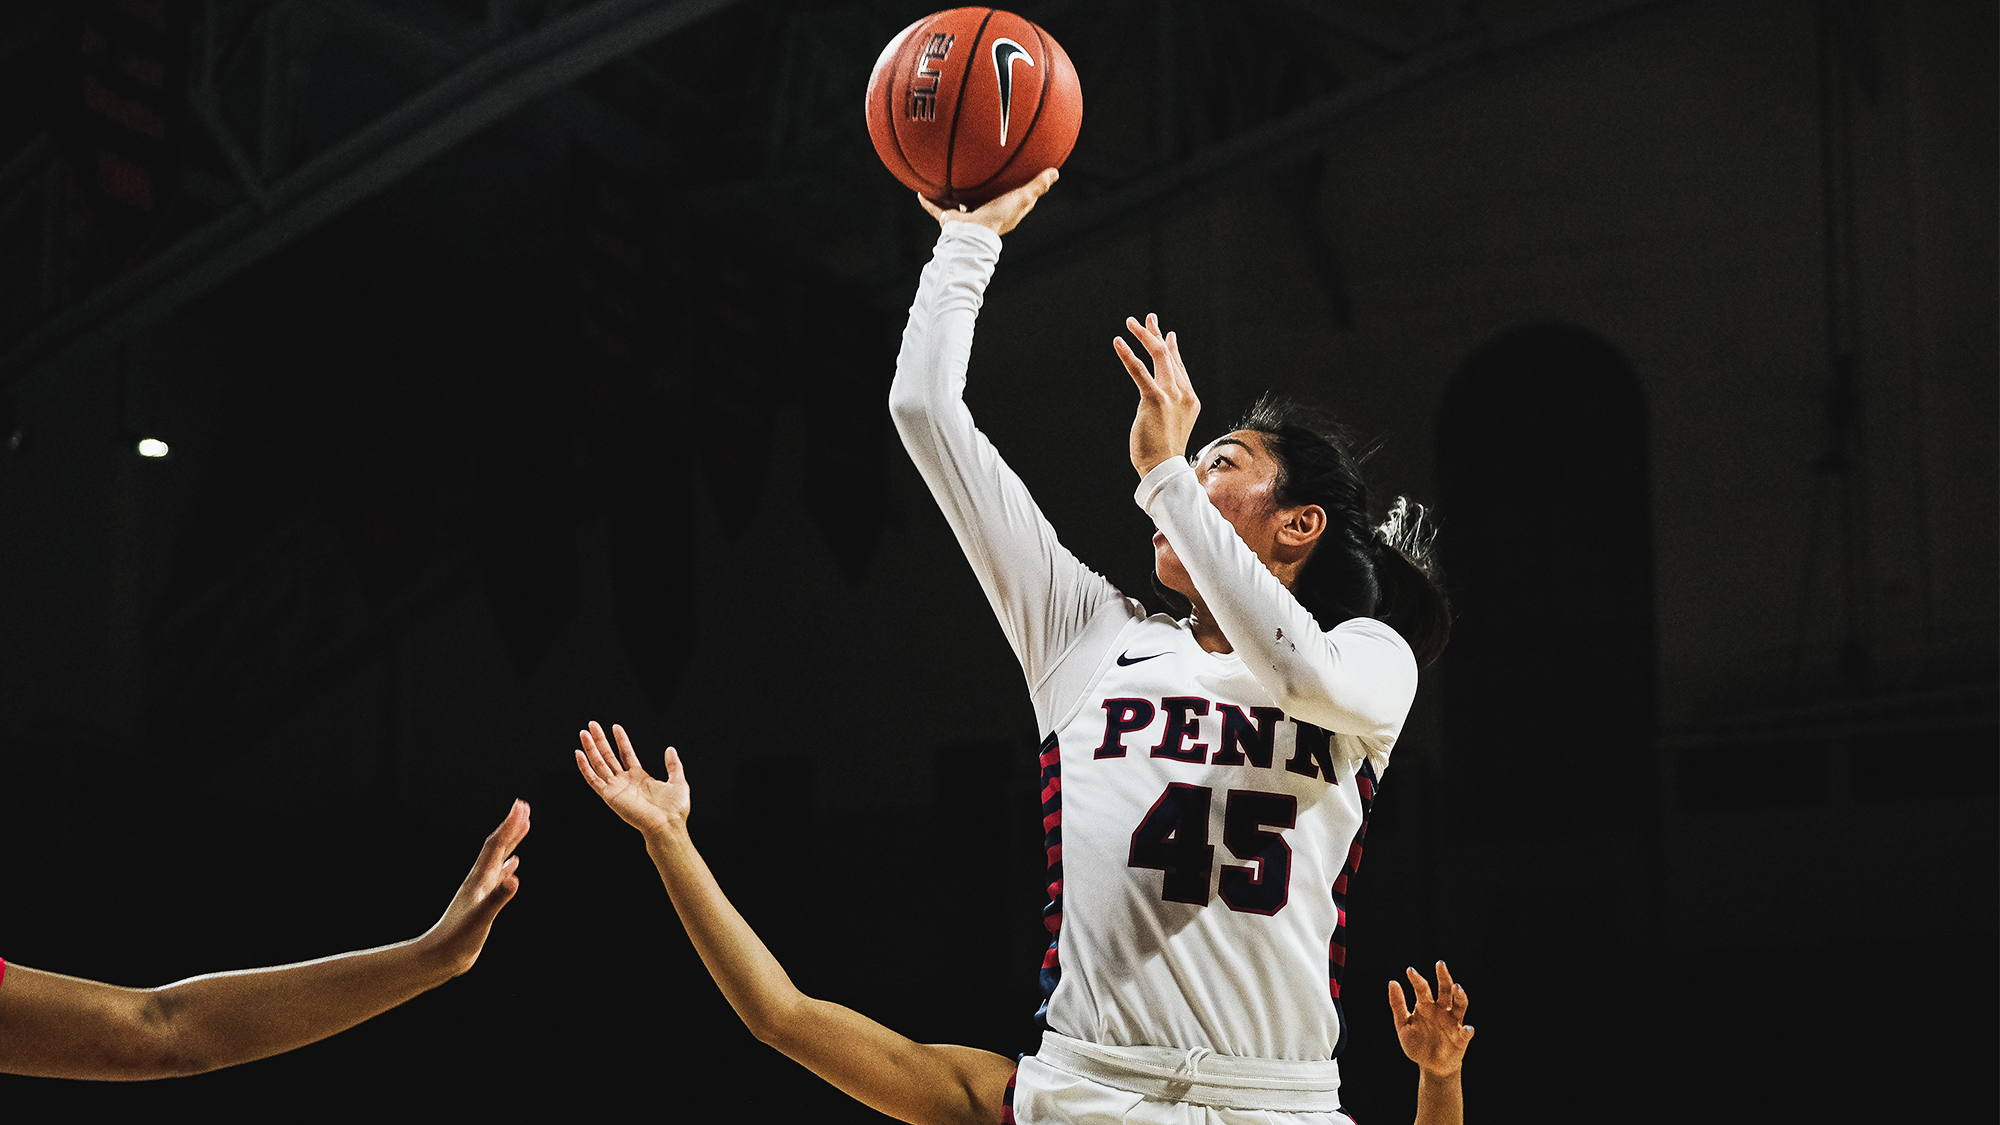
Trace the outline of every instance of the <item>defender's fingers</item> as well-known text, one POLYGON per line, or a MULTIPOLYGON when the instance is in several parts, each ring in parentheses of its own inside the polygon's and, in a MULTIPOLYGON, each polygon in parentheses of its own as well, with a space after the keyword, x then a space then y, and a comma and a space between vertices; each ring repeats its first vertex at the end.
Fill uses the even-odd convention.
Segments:
POLYGON ((602 790, 607 783, 606 779, 599 775, 590 762, 583 750, 573 751, 577 767, 588 784, 595 790, 602 790))
POLYGON ((1412 1017, 1402 987, 1399 982, 1392 979, 1388 983, 1389 998, 1392 1011, 1398 1024, 1407 1023, 1412 1017))
POLYGON ((611 731, 615 737, 621 761, 628 770, 639 770, 643 772, 639 764, 638 758, 626 733, 621 725, 614 724, 611 731))
POLYGON ((503 854, 511 852, 528 833, 530 826, 531 809, 525 800, 516 799, 512 804, 507 815, 489 838, 498 840, 503 848, 503 854))
POLYGON ((1418 1006, 1436 1003, 1429 982, 1412 967, 1405 969, 1417 995, 1418 1006))
POLYGON ((482 923, 490 925, 493 918, 519 890, 519 879, 517 873, 519 859, 515 856, 501 872, 501 876, 473 907, 471 917, 475 924, 482 923))
POLYGON ((505 874, 516 860, 511 854, 527 831, 527 805, 517 799, 511 807, 507 818, 484 840, 480 851, 462 883, 460 895, 469 888, 475 896, 487 893, 505 874))
POLYGON ((685 783, 683 768, 676 749, 670 746, 665 751, 663 756, 664 780, 671 781, 678 780, 685 783))
POLYGON ((1454 979, 1451 974, 1446 963, 1440 959, 1435 966, 1439 989, 1441 994, 1450 992, 1454 985, 1454 979))
POLYGON ((1462 1021, 1465 1013, 1469 1008, 1469 995, 1463 987, 1455 985, 1452 1009, 1454 1015, 1462 1021))
POLYGON ((510 808, 509 813, 484 841, 476 864, 480 867, 498 864, 508 856, 526 833, 528 825, 527 805, 517 799, 510 808))
POLYGON ((616 779, 621 772, 593 740, 587 742, 582 753, 594 775, 607 784, 616 779))
POLYGON ((613 775, 621 776, 629 770, 628 766, 621 762, 618 752, 599 724, 595 722, 591 724, 595 754, 606 764, 613 775))

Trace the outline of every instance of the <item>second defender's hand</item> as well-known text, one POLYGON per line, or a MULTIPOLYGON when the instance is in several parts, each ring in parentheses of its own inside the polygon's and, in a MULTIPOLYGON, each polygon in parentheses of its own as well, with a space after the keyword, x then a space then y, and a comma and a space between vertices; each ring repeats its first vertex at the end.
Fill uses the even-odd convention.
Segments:
POLYGON ((593 790, 620 818, 647 835, 684 827, 691 811, 691 793, 676 751, 670 747, 665 751, 663 763, 664 780, 652 777, 642 766, 622 726, 612 726, 616 751, 599 724, 593 720, 579 735, 582 748, 574 753, 577 767, 593 790))
POLYGON ((951 222, 968 222, 988 227, 1001 236, 1011 232, 1032 209, 1037 201, 1059 179, 1059 172, 1051 167, 1023 186, 995 198, 971 211, 944 210, 919 193, 919 203, 942 225, 951 222))
POLYGON ((1429 983, 1413 968, 1406 970, 1417 1000, 1414 1010, 1407 1004, 1401 985, 1395 981, 1389 981, 1390 1005, 1400 1043, 1406 1054, 1428 1077, 1449 1078, 1456 1076, 1462 1066, 1466 1047, 1475 1031, 1463 1021, 1470 1004, 1465 988, 1456 984, 1444 962, 1436 963, 1438 987, 1434 995, 1429 983))

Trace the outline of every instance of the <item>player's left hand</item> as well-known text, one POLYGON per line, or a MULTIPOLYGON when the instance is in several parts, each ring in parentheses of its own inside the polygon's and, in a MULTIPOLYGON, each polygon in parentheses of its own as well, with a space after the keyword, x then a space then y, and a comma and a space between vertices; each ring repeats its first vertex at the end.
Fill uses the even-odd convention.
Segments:
POLYGON ((516 800, 499 826, 488 836, 476 861, 439 921, 416 941, 445 965, 454 976, 469 970, 476 961, 497 915, 519 888, 519 857, 511 855, 530 829, 530 808, 525 801, 516 800))
POLYGON ((587 730, 578 732, 582 748, 574 753, 577 767, 594 792, 626 822, 647 835, 684 827, 691 810, 691 791, 676 750, 670 747, 665 750, 663 764, 664 780, 652 777, 641 765, 623 727, 615 724, 611 730, 618 746, 615 752, 598 722, 592 721, 587 730))
POLYGON ((1439 992, 1434 996, 1429 983, 1413 968, 1406 970, 1417 998, 1415 1011, 1409 1008, 1399 981, 1388 981, 1390 1005, 1401 1045, 1407 1056, 1427 1074, 1439 1078, 1448 1078, 1459 1073, 1467 1045, 1475 1030, 1462 1022, 1470 1003, 1466 991, 1454 982, 1444 961, 1436 964, 1439 992))
POLYGON ((1144 324, 1129 316, 1125 325, 1147 350, 1153 363, 1151 374, 1122 337, 1114 338, 1113 348, 1140 392, 1140 400, 1130 437, 1131 463, 1142 478, 1161 462, 1176 458, 1185 460, 1188 441, 1201 407, 1179 351, 1177 337, 1173 332, 1162 333, 1157 315, 1149 314, 1144 324))

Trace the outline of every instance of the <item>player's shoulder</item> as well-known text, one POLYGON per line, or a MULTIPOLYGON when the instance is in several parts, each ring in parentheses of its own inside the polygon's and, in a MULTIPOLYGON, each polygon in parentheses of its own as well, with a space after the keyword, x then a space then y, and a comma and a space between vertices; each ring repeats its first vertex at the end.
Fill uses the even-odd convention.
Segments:
POLYGON ((1414 658, 1413 652, 1406 638, 1386 622, 1371 617, 1352 617, 1325 631, 1326 636, 1337 643, 1348 640, 1386 645, 1414 658))

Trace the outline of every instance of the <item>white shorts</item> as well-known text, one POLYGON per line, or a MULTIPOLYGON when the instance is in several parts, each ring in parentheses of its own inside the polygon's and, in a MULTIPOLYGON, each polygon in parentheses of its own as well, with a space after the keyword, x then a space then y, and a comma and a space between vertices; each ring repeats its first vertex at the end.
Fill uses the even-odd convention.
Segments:
POLYGON ((1012 1113, 1017 1125, 1355 1125, 1339 1107, 1339 1076, 1336 1062, 1299 1062, 1218 1056, 1204 1051, 1149 1047, 1104 1047, 1045 1031, 1041 1051, 1020 1061, 1012 1093, 1012 1113))

